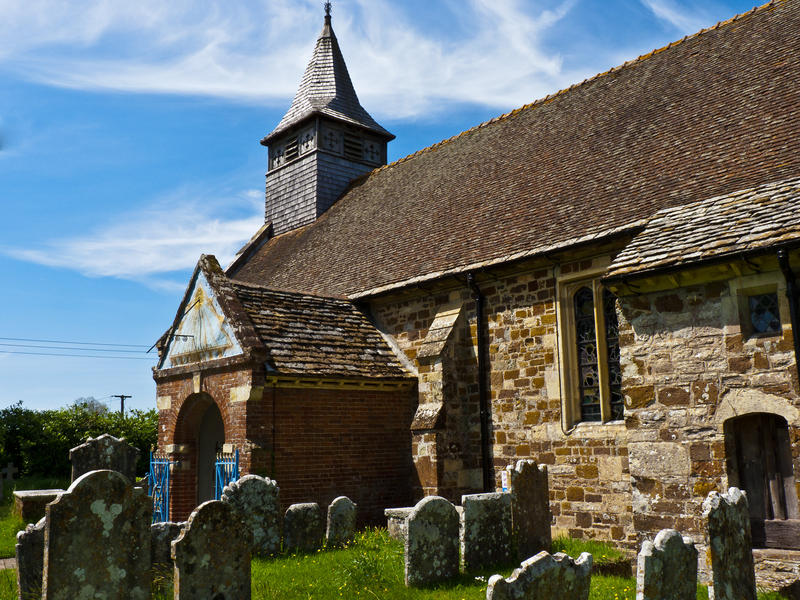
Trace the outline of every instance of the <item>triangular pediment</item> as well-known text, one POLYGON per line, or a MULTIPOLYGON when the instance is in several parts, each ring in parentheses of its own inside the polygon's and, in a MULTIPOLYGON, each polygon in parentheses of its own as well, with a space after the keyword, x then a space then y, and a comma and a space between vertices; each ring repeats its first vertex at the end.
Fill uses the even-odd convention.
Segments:
POLYGON ((170 368, 243 354, 242 346, 234 334, 234 329, 222 309, 215 290, 202 270, 197 269, 180 309, 178 318, 170 334, 160 368, 170 368))

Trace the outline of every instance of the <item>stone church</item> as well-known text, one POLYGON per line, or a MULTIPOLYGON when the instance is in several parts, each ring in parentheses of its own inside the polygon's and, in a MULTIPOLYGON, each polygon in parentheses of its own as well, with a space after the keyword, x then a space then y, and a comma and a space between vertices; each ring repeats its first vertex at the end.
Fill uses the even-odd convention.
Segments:
POLYGON ((607 71, 387 165, 387 144, 394 138, 359 103, 328 15, 294 101, 282 121, 261 142, 268 150, 265 224, 224 270, 213 256, 201 256, 172 325, 161 339, 156 377, 160 450, 172 459, 171 517, 182 520, 198 502, 213 496, 214 453, 238 449, 241 471, 277 479, 283 504, 314 500, 323 506, 342 493, 357 502, 365 521, 378 522, 385 507, 408 505, 432 493, 458 502, 464 493, 499 490, 503 468, 524 457, 549 465, 553 528, 576 537, 608 539, 632 549, 667 526, 702 540, 701 503, 709 491, 736 485, 748 491, 759 563, 799 561, 800 436, 796 279, 800 262, 800 0, 776 0, 607 71))

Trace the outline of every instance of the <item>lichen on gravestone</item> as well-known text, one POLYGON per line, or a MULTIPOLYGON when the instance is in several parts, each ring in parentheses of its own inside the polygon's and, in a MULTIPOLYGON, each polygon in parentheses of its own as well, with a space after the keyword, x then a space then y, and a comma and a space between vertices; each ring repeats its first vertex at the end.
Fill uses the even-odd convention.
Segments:
POLYGON ((341 496, 334 499, 328 507, 327 513, 326 544, 327 547, 341 547, 352 541, 354 537, 356 525, 357 505, 345 496, 341 496))
POLYGON ((405 582, 407 586, 424 586, 450 579, 458 575, 459 571, 459 516, 455 506, 445 499, 437 496, 429 496, 419 501, 408 517, 405 544, 405 582))
POLYGON ((511 496, 507 493, 485 493, 462 496, 462 506, 460 536, 461 551, 464 570, 468 572, 491 566, 507 563, 511 559, 512 545, 512 527, 511 496))
POLYGON ((524 560, 543 550, 549 550, 552 544, 551 525, 552 518, 549 502, 549 486, 547 465, 538 465, 535 461, 524 459, 517 462, 515 467, 507 467, 511 484, 512 520, 513 533, 519 559, 524 560))
POLYGON ((673 529, 660 530, 653 542, 645 541, 638 556, 637 567, 637 600, 694 600, 696 596, 698 552, 691 537, 682 537, 679 532, 673 529))
POLYGON ((746 493, 735 487, 731 487, 726 493, 722 494, 712 490, 703 503, 703 516, 707 522, 707 537, 706 542, 709 550, 712 573, 712 584, 709 588, 709 600, 756 600, 755 571, 752 549, 749 508, 746 493))
POLYGON ((84 597, 99 598, 124 598, 132 600, 150 599, 151 569, 150 526, 152 511, 152 501, 141 488, 134 487, 127 478, 115 471, 99 470, 84 474, 73 482, 70 488, 47 506, 45 520, 45 543, 43 573, 43 600, 73 600, 84 597))
POLYGON ((250 549, 252 541, 249 531, 242 527, 240 517, 230 505, 216 500, 212 500, 203 503, 193 511, 177 539, 172 542, 172 558, 174 562, 174 600, 249 600, 251 596, 251 558, 250 549))
POLYGON ((321 509, 317 503, 298 503, 290 506, 287 510, 284 517, 284 541, 283 548, 285 552, 311 552, 321 548, 324 534, 324 527, 321 509))
POLYGON ((551 555, 543 550, 535 556, 526 560, 506 580, 500 575, 494 575, 489 579, 486 600, 588 600, 593 559, 591 554, 584 552, 576 560, 562 553, 551 555))
POLYGON ((279 498, 279 487, 274 480, 252 474, 242 477, 226 486, 223 491, 221 500, 231 505, 239 514, 242 521, 252 534, 253 543, 251 549, 253 554, 265 556, 279 553, 281 546, 281 514, 279 498))
POLYGON ((71 476, 73 481, 85 473, 95 470, 107 469, 116 471, 127 477, 131 482, 135 482, 136 466, 139 454, 139 449, 131 445, 123 438, 117 438, 108 434, 103 434, 95 438, 90 438, 84 443, 71 449, 69 455, 72 466, 71 476))

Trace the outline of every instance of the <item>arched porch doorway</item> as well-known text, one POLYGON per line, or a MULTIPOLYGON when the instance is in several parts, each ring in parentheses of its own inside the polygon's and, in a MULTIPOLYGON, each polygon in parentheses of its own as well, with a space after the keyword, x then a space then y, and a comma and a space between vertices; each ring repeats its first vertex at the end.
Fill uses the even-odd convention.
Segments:
POLYGON ((198 504, 215 498, 215 462, 217 454, 222 451, 225 440, 225 431, 221 413, 216 403, 212 403, 206 409, 201 419, 197 436, 197 500, 198 504))
POLYGON ((182 404, 176 422, 174 439, 176 446, 181 448, 180 456, 174 457, 180 460, 182 467, 173 472, 171 489, 171 518, 184 519, 198 504, 215 498, 215 461, 217 453, 222 450, 226 437, 224 421, 221 409, 208 393, 191 394, 182 404))

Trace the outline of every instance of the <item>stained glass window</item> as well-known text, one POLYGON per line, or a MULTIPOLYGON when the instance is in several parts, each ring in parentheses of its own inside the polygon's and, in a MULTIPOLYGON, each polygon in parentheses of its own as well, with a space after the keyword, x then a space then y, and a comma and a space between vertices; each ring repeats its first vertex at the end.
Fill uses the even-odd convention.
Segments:
POLYGON ((753 334, 760 334, 779 333, 781 330, 777 293, 771 293, 748 296, 748 305, 750 322, 753 334))
POLYGON ((581 287, 574 295, 574 304, 576 344, 578 360, 581 421, 601 421, 601 411, 596 332, 594 316, 594 297, 591 287, 581 287))
POLYGON ((603 309, 606 332, 607 361, 610 397, 609 402, 611 420, 624 419, 624 403, 621 385, 620 348, 619 349, 618 323, 616 309, 616 298, 610 291, 603 289, 603 309))

